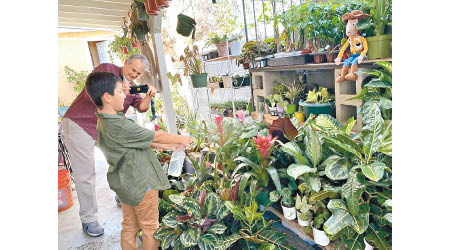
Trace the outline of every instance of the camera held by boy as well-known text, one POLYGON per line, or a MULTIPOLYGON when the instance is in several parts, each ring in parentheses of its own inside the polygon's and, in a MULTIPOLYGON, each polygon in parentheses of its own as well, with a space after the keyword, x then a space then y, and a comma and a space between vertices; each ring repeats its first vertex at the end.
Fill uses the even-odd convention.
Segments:
MULTIPOLYGON (((159 228, 158 213, 158 190, 165 190, 171 187, 167 177, 151 147, 172 150, 182 147, 188 147, 192 141, 190 136, 175 135, 162 131, 152 131, 140 126, 120 112, 123 108, 125 96, 121 80, 111 73, 103 72, 96 72, 89 75, 86 82, 86 90, 91 99, 96 105, 98 110, 96 114, 98 120, 97 124, 98 144, 109 164, 107 179, 110 187, 119 197, 122 203, 123 218, 121 236, 121 249, 126 250, 137 250, 136 237, 140 229, 143 231, 143 250, 157 250, 160 242, 153 238, 153 234, 159 228)), ((147 93, 153 96, 156 94, 153 89, 147 93)))

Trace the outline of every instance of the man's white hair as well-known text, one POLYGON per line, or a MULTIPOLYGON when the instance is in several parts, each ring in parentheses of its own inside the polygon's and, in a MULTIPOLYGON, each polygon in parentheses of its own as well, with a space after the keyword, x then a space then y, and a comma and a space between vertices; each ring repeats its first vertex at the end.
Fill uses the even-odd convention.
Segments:
POLYGON ((140 54, 134 54, 130 56, 129 56, 125 63, 129 64, 131 63, 135 60, 139 58, 144 65, 144 68, 147 73, 149 70, 149 63, 148 59, 144 56, 140 54))

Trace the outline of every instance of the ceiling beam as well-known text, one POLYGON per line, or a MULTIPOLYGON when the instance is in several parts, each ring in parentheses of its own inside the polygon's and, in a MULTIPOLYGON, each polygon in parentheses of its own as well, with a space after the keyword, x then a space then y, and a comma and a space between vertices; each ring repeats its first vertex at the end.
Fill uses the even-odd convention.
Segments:
POLYGON ((123 27, 120 25, 111 25, 97 24, 87 23, 69 22, 59 22, 59 27, 76 28, 85 28, 100 29, 116 31, 118 31, 123 27))
POLYGON ((90 24, 88 23, 96 24, 113 25, 122 26, 123 22, 124 21, 118 20, 114 21, 108 20, 90 19, 71 18, 59 17, 59 22, 63 22, 70 23, 70 22, 83 23, 90 24))
POLYGON ((77 6, 59 5, 59 11, 76 13, 85 14, 104 15, 111 16, 122 17, 126 17, 128 13, 128 9, 119 10, 103 9, 98 9, 90 7, 84 6, 83 7, 77 6))
POLYGON ((129 9, 131 5, 131 1, 123 3, 123 2, 100 1, 89 0, 59 0, 58 5, 61 6, 85 7, 86 7, 98 9, 119 10, 127 10, 129 9))

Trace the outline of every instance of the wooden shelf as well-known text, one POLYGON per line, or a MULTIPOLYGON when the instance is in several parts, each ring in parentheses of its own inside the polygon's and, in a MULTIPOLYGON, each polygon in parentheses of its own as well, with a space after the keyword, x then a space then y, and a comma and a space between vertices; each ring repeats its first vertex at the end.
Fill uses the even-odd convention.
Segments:
MULTIPOLYGON (((228 60, 228 57, 226 56, 224 57, 220 57, 205 61, 203 62, 213 62, 220 61, 224 61, 228 60)), ((232 60, 237 58, 237 56, 231 56, 230 54, 229 59, 232 60)))
MULTIPOLYGON (((338 65, 334 63, 323 63, 319 64, 312 64, 292 65, 278 66, 259 68, 250 69, 250 72, 254 72, 273 71, 290 71, 308 69, 333 69, 342 68, 342 63, 338 65)), ((359 65, 371 64, 374 63, 378 61, 392 61, 392 58, 383 58, 385 59, 365 60, 359 65)))
MULTIPOLYGON (((314 242, 312 231, 311 233, 307 233, 306 231, 306 227, 300 226, 297 221, 298 220, 289 220, 284 217, 281 213, 274 208, 270 206, 267 210, 272 212, 273 213, 282 220, 283 224, 287 225, 291 230, 293 229, 295 233, 299 235, 299 237, 303 239, 307 239, 312 242, 314 242)), ((325 250, 333 250, 333 245, 331 242, 330 244, 324 247, 317 244, 317 246, 318 246, 325 250)))

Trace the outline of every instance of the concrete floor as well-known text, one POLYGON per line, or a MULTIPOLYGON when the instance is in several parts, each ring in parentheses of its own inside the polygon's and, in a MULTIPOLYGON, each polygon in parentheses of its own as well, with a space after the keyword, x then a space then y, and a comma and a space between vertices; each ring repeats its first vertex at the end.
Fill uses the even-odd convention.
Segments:
POLYGON ((60 250, 74 249, 99 250, 116 250, 120 249, 120 236, 122 217, 121 209, 117 205, 114 198, 115 194, 109 187, 107 181, 106 176, 108 165, 101 151, 96 146, 95 150, 96 168, 96 189, 99 221, 105 230, 104 236, 94 237, 89 236, 82 230, 81 223, 79 216, 79 205, 75 189, 73 190, 74 198, 74 205, 67 210, 63 211, 58 214, 58 245, 60 250))

